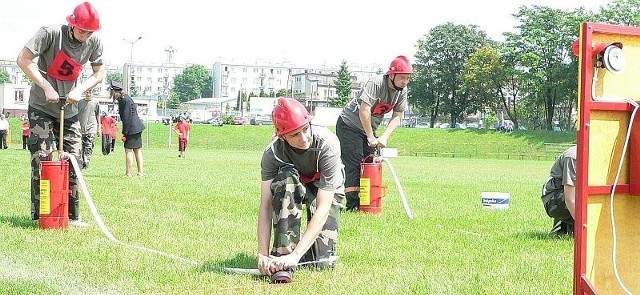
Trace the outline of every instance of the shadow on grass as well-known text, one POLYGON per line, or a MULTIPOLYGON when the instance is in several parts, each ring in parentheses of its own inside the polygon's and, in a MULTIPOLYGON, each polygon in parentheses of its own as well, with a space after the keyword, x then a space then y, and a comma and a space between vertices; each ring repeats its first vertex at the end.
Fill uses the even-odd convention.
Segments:
POLYGON ((9 224, 14 227, 25 228, 36 228, 39 226, 37 221, 32 220, 30 217, 26 216, 19 216, 14 215, 10 216, 0 216, 0 223, 5 223, 9 224))
POLYGON ((533 231, 529 232, 523 232, 515 234, 516 238, 522 238, 536 240, 572 240, 574 236, 568 235, 559 235, 544 231, 533 231))

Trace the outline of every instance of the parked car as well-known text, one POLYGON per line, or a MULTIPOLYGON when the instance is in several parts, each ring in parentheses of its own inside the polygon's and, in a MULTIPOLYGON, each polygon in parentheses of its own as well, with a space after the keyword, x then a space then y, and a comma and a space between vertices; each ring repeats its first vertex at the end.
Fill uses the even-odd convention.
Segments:
POLYGON ((213 117, 205 121, 206 124, 210 124, 216 126, 223 126, 224 124, 222 120, 218 117, 213 117))
POLYGON ((250 122, 251 125, 273 125, 272 117, 269 115, 259 115, 254 118, 251 119, 250 122))
POLYGON ((247 124, 247 120, 244 118, 239 116, 235 116, 237 117, 234 117, 233 122, 234 125, 243 125, 247 124))

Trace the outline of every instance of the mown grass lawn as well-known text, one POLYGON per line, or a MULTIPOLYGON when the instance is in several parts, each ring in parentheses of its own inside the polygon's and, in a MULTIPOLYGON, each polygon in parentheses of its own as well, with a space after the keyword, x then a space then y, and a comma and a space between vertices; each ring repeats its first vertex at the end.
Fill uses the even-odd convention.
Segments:
MULTIPOLYGON (((338 267, 333 271, 297 270, 292 285, 272 286, 263 278, 222 273, 219 266, 254 267, 257 244, 256 225, 259 196, 259 162, 262 148, 268 143, 271 130, 269 126, 194 126, 193 140, 185 158, 178 158, 175 143, 168 146, 166 125, 155 124, 150 127, 150 147, 144 148, 146 177, 124 178, 124 155, 120 142, 113 154, 104 157, 96 148, 91 170, 82 171, 91 195, 100 214, 112 234, 125 244, 150 248, 193 261, 197 265, 112 242, 102 233, 83 198, 81 205, 83 218, 92 225, 88 229, 42 230, 29 217, 29 154, 14 142, 8 150, 1 150, 0 191, 2 210, 0 219, 0 294, 217 294, 221 293, 304 294, 570 294, 572 289, 573 239, 548 236, 551 225, 539 199, 540 188, 550 169, 551 160, 514 160, 402 156, 391 159, 415 217, 412 221, 407 218, 396 186, 387 167, 383 170, 385 183, 388 187, 381 215, 346 213, 341 216, 338 267), (487 191, 510 192, 511 207, 506 210, 482 209, 480 194, 487 191)), ((428 140, 450 137, 455 143, 454 133, 432 135, 441 130, 412 130, 431 134, 428 140)), ((403 129, 398 138, 411 138, 411 130, 403 129)), ((530 142, 548 140, 527 134, 530 142)), ((425 141, 425 137, 416 137, 407 140, 425 141)))

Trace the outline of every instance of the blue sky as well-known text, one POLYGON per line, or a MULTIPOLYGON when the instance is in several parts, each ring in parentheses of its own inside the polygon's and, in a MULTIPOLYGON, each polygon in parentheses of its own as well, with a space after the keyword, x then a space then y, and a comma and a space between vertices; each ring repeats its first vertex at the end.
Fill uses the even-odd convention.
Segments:
MULTIPOLYGON (((218 1, 183 0, 179 1, 117 0, 92 0, 100 15, 103 29, 100 33, 105 44, 105 59, 108 64, 121 65, 129 60, 131 51, 130 41, 143 36, 133 47, 133 61, 158 64, 167 61, 165 48, 174 47, 173 63, 198 63, 207 66, 216 61, 247 63, 262 61, 281 62, 285 60, 299 66, 336 66, 344 59, 351 63, 371 65, 386 65, 395 55, 404 54, 412 58, 417 40, 435 26, 449 21, 460 24, 474 24, 485 30, 491 38, 500 40, 502 32, 513 31, 516 23, 512 15, 521 6, 541 5, 565 9, 584 7, 588 10, 596 10, 610 0, 581 1, 577 0, 527 0, 493 1, 452 0, 439 2, 436 8, 431 1, 332 0, 314 1, 275 0, 271 1, 248 0, 218 1)), ((43 25, 66 23, 65 18, 80 1, 56 0, 0 0, 0 59, 14 60, 26 41, 43 25)))

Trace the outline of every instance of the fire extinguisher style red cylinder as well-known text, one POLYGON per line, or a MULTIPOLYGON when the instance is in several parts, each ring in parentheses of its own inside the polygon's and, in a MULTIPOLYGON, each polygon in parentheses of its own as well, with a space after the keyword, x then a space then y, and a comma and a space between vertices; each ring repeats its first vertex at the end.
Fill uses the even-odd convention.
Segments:
POLYGON ((40 191, 39 220, 40 227, 44 229, 64 229, 68 227, 69 223, 68 205, 70 192, 69 187, 69 163, 66 161, 41 161, 41 168, 40 191))
POLYGON ((384 195, 385 188, 382 183, 382 164, 379 158, 375 157, 371 163, 362 162, 361 165, 360 190, 359 196, 360 196, 359 210, 363 212, 375 214, 382 214, 382 198, 384 195))

